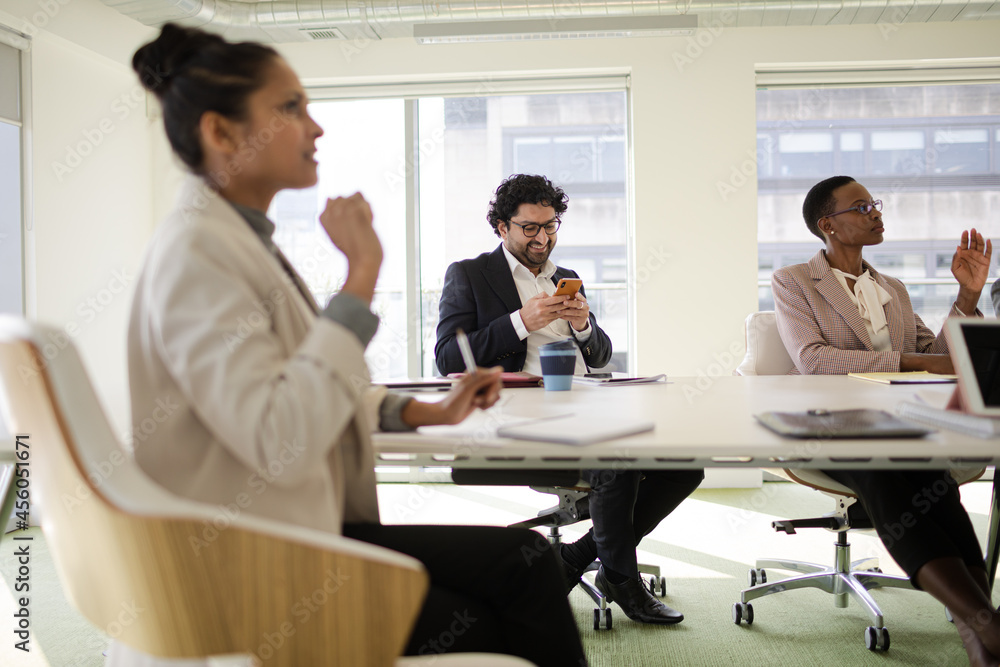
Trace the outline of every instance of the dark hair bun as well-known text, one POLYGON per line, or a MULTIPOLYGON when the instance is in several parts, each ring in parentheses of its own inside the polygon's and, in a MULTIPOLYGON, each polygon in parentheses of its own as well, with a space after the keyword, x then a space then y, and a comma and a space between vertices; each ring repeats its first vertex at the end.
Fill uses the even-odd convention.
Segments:
POLYGON ((219 36, 196 29, 182 27, 172 23, 168 23, 163 26, 160 34, 156 39, 137 50, 132 59, 132 65, 144 88, 161 98, 171 82, 198 53, 213 46, 218 47, 225 45, 225 41, 219 36))
POLYGON ((267 69, 279 55, 274 49, 254 42, 230 43, 218 35, 195 28, 186 28, 167 22, 156 39, 138 49, 132 58, 132 65, 143 86, 158 98, 162 107, 165 131, 173 149, 185 164, 196 172, 200 172, 204 156, 200 142, 199 123, 204 112, 212 111, 226 117, 241 120, 245 118, 248 97, 265 83, 267 69))

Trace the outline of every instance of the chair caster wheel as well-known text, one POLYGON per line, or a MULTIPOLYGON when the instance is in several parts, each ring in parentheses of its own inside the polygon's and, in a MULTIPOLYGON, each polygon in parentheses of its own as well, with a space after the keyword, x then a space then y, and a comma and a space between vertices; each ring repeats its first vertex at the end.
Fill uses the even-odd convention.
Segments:
POLYGON ((877 628, 870 626, 865 630, 864 637, 866 648, 871 651, 888 651, 890 644, 890 636, 887 628, 877 628))
POLYGON ((646 588, 652 595, 662 597, 666 595, 665 582, 665 577, 661 576, 658 578, 655 576, 650 576, 647 582, 646 588))
POLYGON ((752 604, 738 602, 733 604, 732 613, 733 622, 738 625, 744 620, 748 626, 753 624, 754 614, 752 604))
POLYGON ((767 577, 765 569, 757 569, 751 568, 748 572, 748 582, 750 587, 752 587, 761 584, 767 583, 767 577))
POLYGON ((608 630, 612 629, 612 611, 609 607, 602 610, 598 608, 593 609, 594 618, 593 627, 595 631, 600 630, 602 626, 608 630))

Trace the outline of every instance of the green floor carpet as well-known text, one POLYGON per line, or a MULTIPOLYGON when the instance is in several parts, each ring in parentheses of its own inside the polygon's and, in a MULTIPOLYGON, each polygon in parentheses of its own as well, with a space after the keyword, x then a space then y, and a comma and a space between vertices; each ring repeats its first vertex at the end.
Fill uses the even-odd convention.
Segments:
MULTIPOLYGON (((968 664, 956 632, 946 620, 942 606, 924 593, 902 590, 875 591, 891 633, 891 650, 884 654, 867 651, 862 640, 868 619, 853 602, 847 609, 834 608, 831 596, 819 591, 794 591, 755 601, 755 622, 751 627, 733 625, 730 610, 745 583, 748 564, 763 556, 802 557, 796 551, 808 546, 819 548, 818 562, 832 559, 832 534, 820 530, 803 531, 797 536, 773 535, 767 527, 768 516, 808 516, 830 510, 826 497, 787 483, 759 490, 701 490, 642 543, 646 558, 660 563, 667 578, 667 603, 685 612, 686 620, 677 626, 657 627, 633 623, 613 604, 613 630, 593 631, 592 602, 580 589, 569 596, 592 667, 717 666, 800 666, 925 665, 938 667, 968 664)), ((0 665, 16 667, 101 667, 107 638, 84 621, 64 598, 41 532, 32 528, 32 648, 31 656, 13 650, 11 595, 16 574, 13 540, 7 535, 0 544, 0 660, 0 665)), ((411 520, 415 523, 433 521, 436 512, 448 512, 453 521, 456 506, 485 523, 501 523, 549 504, 529 494, 440 486, 419 495, 424 506, 411 520)), ((379 487, 385 521, 395 507, 412 506, 415 486, 385 485, 379 487)), ((978 531, 984 531, 987 484, 980 483, 967 504, 978 531)), ((782 574, 771 572, 772 582, 782 574)))

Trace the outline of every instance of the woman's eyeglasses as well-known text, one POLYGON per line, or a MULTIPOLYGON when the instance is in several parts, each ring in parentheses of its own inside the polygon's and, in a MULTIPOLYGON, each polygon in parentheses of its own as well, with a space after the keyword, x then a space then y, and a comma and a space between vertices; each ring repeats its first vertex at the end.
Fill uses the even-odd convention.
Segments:
POLYGON ((543 227, 547 235, 552 235, 557 232, 561 224, 561 220, 556 219, 543 225, 532 223, 523 224, 512 221, 508 221, 508 222, 521 228, 524 235, 529 238, 534 238, 543 227))
POLYGON ((840 211, 828 215, 823 217, 833 217, 840 214, 852 211, 856 211, 862 215, 868 215, 872 210, 881 211, 882 209, 883 200, 874 200, 869 203, 865 203, 840 211))

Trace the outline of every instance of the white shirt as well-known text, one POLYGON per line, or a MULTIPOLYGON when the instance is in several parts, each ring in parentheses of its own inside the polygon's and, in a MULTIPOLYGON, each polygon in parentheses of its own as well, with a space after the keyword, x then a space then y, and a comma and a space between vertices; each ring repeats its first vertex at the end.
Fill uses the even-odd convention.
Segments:
POLYGON ((892 347, 889 330, 883 306, 892 300, 892 295, 873 280, 869 271, 865 270, 861 276, 853 276, 838 269, 832 268, 833 273, 852 301, 859 309, 859 313, 863 319, 871 341, 874 351, 891 351, 892 347), (855 281, 854 290, 848 289, 847 278, 855 281))
MULTIPOLYGON (((541 375, 541 367, 538 348, 544 344, 565 339, 572 336, 569 321, 558 319, 539 330, 529 333, 518 310, 510 314, 512 324, 521 341, 527 339, 527 355, 522 371, 541 375)), ((556 268, 552 260, 547 260, 536 276, 503 246, 503 252, 507 260, 522 305, 541 292, 550 295, 554 290, 552 278, 556 268)), ((581 352, 577 347, 575 374, 583 374, 588 371, 581 352)), ((589 322, 583 331, 576 332, 576 339, 581 342, 587 341, 593 332, 589 322)))

